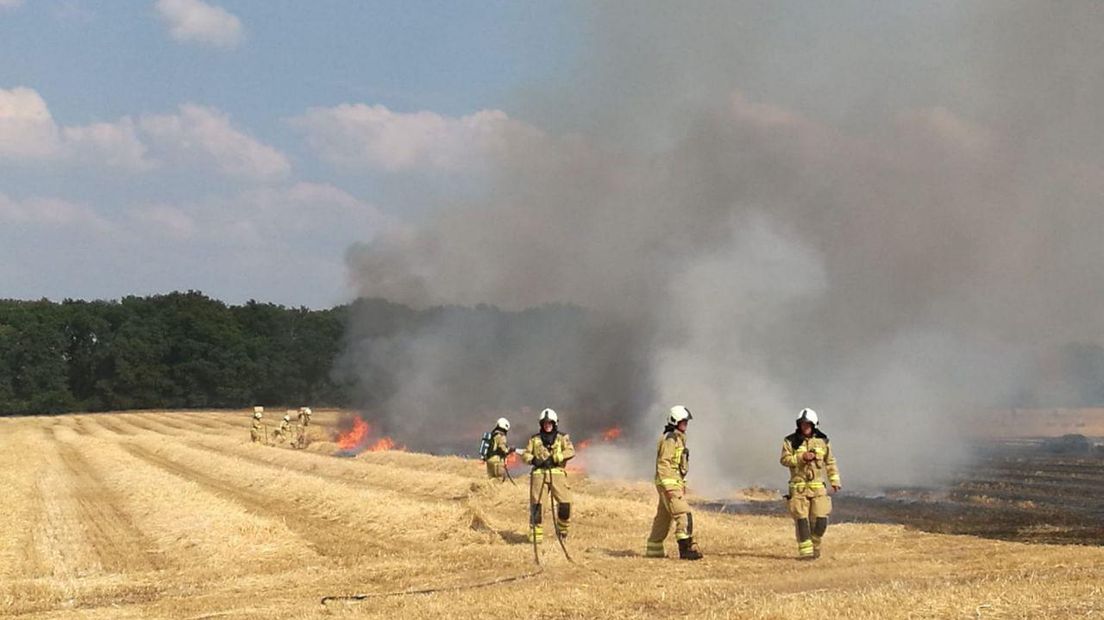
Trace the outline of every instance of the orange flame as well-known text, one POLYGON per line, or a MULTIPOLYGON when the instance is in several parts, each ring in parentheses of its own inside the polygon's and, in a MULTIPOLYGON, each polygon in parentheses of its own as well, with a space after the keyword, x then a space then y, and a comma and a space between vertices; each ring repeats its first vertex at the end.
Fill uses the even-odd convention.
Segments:
POLYGON ((371 432, 371 426, 361 418, 357 417, 354 421, 352 428, 339 435, 336 442, 341 450, 354 450, 361 446, 371 432))
POLYGON ((336 443, 341 450, 347 452, 358 452, 363 450, 376 452, 393 450, 405 451, 405 446, 398 445, 391 437, 385 436, 372 441, 372 426, 362 418, 356 417, 353 422, 353 427, 337 436, 336 443))
POLYGON ((385 436, 376 441, 367 448, 367 451, 375 452, 395 450, 396 451, 405 451, 405 446, 399 446, 391 437, 385 436))
MULTIPOLYGON (((622 434, 622 428, 614 426, 603 431, 598 435, 598 439, 603 443, 610 443, 619 439, 622 434)), ((593 444, 596 439, 593 437, 581 440, 575 444, 576 450, 585 450, 593 444)))
MULTIPOLYGON (((594 436, 586 439, 581 440, 575 444, 577 454, 575 458, 566 465, 566 470, 573 473, 582 474, 586 474, 586 464, 587 458, 585 454, 578 454, 587 450, 595 441, 594 436)), ((615 426, 602 431, 596 438, 602 443, 609 443, 617 441, 621 436, 623 432, 621 428, 615 426)))
POLYGON ((512 452, 507 455, 506 460, 506 468, 517 466, 519 462, 520 458, 517 453, 512 452))

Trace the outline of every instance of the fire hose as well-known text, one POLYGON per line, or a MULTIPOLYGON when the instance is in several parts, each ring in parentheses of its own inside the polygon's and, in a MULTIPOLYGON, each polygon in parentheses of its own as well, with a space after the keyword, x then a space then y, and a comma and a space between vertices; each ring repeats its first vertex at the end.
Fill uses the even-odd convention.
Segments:
MULTIPOLYGON (((547 487, 553 519, 553 528, 556 534, 557 540, 567 560, 574 564, 575 562, 567 548, 562 535, 560 528, 556 522, 558 507, 559 504, 555 498, 552 491, 551 476, 553 475, 550 470, 542 474, 543 478, 538 499, 543 499, 545 490, 547 487)), ((535 562, 540 565, 539 545, 534 531, 532 536, 535 562)), ((535 527, 535 524, 531 524, 531 528, 535 527)))
POLYGON ((488 587, 505 583, 515 582, 536 577, 544 572, 543 567, 539 567, 535 570, 516 575, 508 576, 470 584, 429 588, 413 589, 385 592, 348 595, 336 595, 326 596, 321 599, 321 605, 327 605, 333 602, 358 602, 370 599, 412 595, 425 595, 437 593, 458 591, 488 587))
MULTIPOLYGON (((503 459, 504 478, 510 481, 514 486, 518 486, 516 482, 513 478, 509 470, 509 452, 503 459)), ((516 450, 512 449, 511 448, 510 453, 516 453, 516 450)))

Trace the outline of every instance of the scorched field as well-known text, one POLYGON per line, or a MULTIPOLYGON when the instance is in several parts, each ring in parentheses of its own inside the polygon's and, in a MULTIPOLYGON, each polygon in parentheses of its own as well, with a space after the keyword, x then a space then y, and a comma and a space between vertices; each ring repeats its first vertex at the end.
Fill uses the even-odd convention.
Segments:
POLYGON ((248 412, 143 412, 139 413, 0 418, 0 463, 5 527, 0 528, 0 615, 11 617, 156 618, 392 617, 409 618, 723 617, 728 618, 951 618, 1096 616, 1104 612, 1104 547, 1034 544, 916 531, 899 525, 844 523, 829 528, 823 559, 807 563, 795 561, 792 525, 785 517, 696 512, 696 534, 706 558, 699 562, 646 559, 641 556, 656 497, 648 483, 612 483, 573 478, 576 494, 569 562, 552 537, 546 538, 539 567, 525 538, 528 493, 524 485, 486 481, 479 461, 381 449, 342 459, 331 440, 336 413, 320 411, 309 430, 312 443, 304 450, 250 443, 248 412))

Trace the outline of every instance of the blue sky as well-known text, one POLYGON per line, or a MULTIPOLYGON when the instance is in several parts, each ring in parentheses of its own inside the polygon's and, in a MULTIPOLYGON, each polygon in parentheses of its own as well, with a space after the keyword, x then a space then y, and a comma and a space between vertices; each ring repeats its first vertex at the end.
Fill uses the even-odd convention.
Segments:
POLYGON ((344 281, 344 254, 349 245, 413 222, 443 198, 472 188, 470 175, 457 173, 466 136, 512 124, 511 106, 528 83, 570 75, 580 41, 579 20, 565 4, 515 2, 428 2, 168 0, 97 2, 78 0, 0 0, 0 297, 107 298, 192 287, 233 302, 254 298, 296 305, 327 306, 352 296, 344 281), (454 145, 449 154, 423 159, 425 144, 400 163, 389 159, 395 140, 441 140, 454 145), (361 140, 333 146, 351 131, 361 140), (390 139, 377 132, 398 131, 390 139))

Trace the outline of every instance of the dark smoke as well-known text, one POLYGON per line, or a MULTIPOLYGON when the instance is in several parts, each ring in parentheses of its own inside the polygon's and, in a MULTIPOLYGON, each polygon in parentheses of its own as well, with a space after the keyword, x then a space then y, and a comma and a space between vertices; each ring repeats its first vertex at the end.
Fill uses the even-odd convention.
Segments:
POLYGON ((416 305, 493 303, 510 310, 533 308, 529 319, 452 308, 427 327, 381 342, 355 341, 347 359, 366 376, 387 376, 393 385, 379 412, 407 432, 427 435, 489 424, 491 410, 565 408, 591 429, 595 417, 632 421, 632 457, 610 460, 614 474, 647 476, 653 438, 668 406, 680 402, 694 410, 695 480, 714 489, 781 478, 776 454, 800 407, 818 408, 840 455, 846 483, 862 485, 923 480, 935 466, 962 458, 964 415, 1021 401, 1036 380, 1039 359, 1074 342, 1096 347, 1104 334, 1104 208, 1104 117, 1104 7, 1095 3, 981 3, 897 6, 845 3, 602 4, 585 10, 595 37, 573 82, 527 95, 522 118, 551 127, 494 154, 487 192, 444 207, 417 227, 351 250, 349 264, 360 293, 416 305), (542 304, 573 304, 587 310, 574 324, 542 304))
POLYGON ((614 425, 629 425, 633 413, 648 405, 650 396, 646 360, 633 349, 634 339, 617 326, 597 321, 595 316, 576 306, 548 305, 511 313, 492 307, 436 307, 414 312, 386 303, 361 301, 353 307, 358 321, 346 336, 347 346, 338 368, 343 380, 354 383, 365 418, 380 426, 380 434, 394 435, 398 442, 425 451, 471 454, 481 436, 500 415, 510 418, 516 426, 515 441, 520 441, 536 428, 537 415, 546 404, 555 405, 560 414, 571 420, 570 431, 583 439, 614 425), (400 325, 388 325, 382 317, 404 315, 400 325), (365 333, 356 329, 357 325, 375 328, 365 333))

